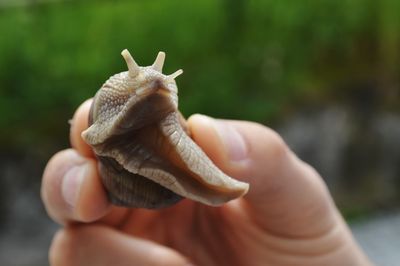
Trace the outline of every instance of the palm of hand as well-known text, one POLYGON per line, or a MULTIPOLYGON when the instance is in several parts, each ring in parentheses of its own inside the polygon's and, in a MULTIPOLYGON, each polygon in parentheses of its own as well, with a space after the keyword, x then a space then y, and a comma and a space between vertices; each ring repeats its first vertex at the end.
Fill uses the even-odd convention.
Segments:
POLYGON ((172 248, 199 265, 257 265, 257 261, 263 266, 267 260, 265 250, 260 251, 257 247, 262 246, 263 229, 252 222, 245 210, 244 202, 239 199, 217 208, 205 206, 201 204, 185 200, 170 208, 159 211, 154 211, 141 209, 133 210, 118 208, 115 212, 120 218, 110 216, 106 220, 114 220, 114 224, 123 233, 150 240, 172 248))

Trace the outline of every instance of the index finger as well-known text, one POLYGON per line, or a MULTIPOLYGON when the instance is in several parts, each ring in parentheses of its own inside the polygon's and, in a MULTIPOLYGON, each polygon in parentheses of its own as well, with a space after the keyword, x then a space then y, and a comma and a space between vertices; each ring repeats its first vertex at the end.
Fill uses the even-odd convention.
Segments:
POLYGON ((71 125, 70 134, 70 138, 71 146, 78 151, 79 154, 85 157, 94 157, 93 151, 89 145, 85 142, 81 136, 82 131, 88 128, 88 120, 89 112, 93 99, 89 99, 82 103, 79 107, 75 113, 70 123, 71 125))

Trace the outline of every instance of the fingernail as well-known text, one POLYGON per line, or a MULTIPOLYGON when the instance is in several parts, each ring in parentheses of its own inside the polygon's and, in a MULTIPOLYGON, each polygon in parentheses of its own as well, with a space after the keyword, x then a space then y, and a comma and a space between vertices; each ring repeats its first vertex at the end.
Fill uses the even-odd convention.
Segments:
POLYGON ((76 203, 79 194, 79 190, 82 182, 87 172, 87 164, 83 164, 81 165, 75 166, 68 171, 65 175, 62 182, 62 194, 64 199, 70 207, 74 207, 76 203))
POLYGON ((218 120, 212 119, 218 134, 225 147, 226 150, 231 161, 240 161, 246 159, 248 154, 248 148, 246 143, 240 132, 238 132, 236 128, 230 124, 222 120, 218 120))

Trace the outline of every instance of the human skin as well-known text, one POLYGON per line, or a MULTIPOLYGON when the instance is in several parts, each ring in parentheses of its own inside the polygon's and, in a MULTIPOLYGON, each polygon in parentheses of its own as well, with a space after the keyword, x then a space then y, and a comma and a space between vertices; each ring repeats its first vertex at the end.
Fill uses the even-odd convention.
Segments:
POLYGON ((250 184, 250 191, 242 198, 231 201, 219 207, 211 207, 185 199, 172 207, 160 210, 130 209, 114 206, 109 203, 97 171, 97 162, 90 148, 79 135, 87 126, 87 114, 92 100, 88 100, 79 107, 72 121, 70 139, 72 148, 56 153, 48 163, 44 172, 41 192, 43 201, 50 217, 63 226, 55 236, 49 251, 50 264, 55 266, 92 265, 244 265, 365 265, 371 264, 354 240, 346 224, 337 209, 322 179, 314 169, 299 159, 286 145, 277 133, 266 127, 252 122, 219 120, 200 115, 194 115, 187 120, 194 140, 220 169, 232 177, 250 184))

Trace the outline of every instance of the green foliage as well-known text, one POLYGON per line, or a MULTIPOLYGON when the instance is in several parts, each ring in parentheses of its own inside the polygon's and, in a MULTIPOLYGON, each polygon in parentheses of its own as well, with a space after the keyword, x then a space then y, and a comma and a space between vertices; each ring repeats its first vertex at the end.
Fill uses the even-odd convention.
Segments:
POLYGON ((144 1, 70 1, 5 8, 0 9, 0 141, 2 146, 42 145, 65 144, 68 127, 67 121, 72 115, 74 109, 85 99, 91 97, 106 79, 114 73, 124 71, 126 67, 120 55, 121 49, 128 48, 141 66, 151 64, 160 49, 167 53, 165 72, 170 73, 181 67, 186 73, 177 80, 180 90, 180 105, 185 115, 200 112, 219 117, 244 119, 265 122, 277 117, 297 102, 310 98, 324 100, 338 82, 349 82, 360 79, 376 79, 387 85, 398 81, 400 33, 400 22, 396 10, 400 10, 399 1, 348 0, 344 1, 268 1, 254 0, 222 1, 204 0, 194 1, 166 0, 144 1))

